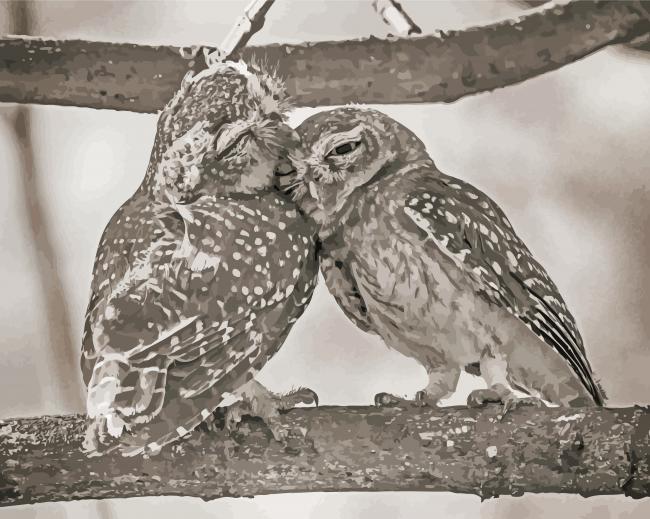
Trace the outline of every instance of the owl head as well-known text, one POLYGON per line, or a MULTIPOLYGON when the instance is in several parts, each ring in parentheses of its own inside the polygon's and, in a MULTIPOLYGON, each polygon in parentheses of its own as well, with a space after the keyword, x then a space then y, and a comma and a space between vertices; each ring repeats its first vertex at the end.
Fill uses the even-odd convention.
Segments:
POLYGON ((284 114, 289 108, 288 96, 283 83, 272 71, 267 71, 256 65, 247 66, 243 63, 224 62, 215 64, 195 76, 184 79, 181 89, 165 108, 158 122, 156 141, 145 184, 152 183, 154 190, 177 201, 184 202, 206 195, 249 194, 273 188, 273 172, 278 168, 282 171, 288 168, 287 152, 298 144, 297 134, 284 122, 284 114))
POLYGON ((305 210, 319 220, 332 217, 344 207, 355 191, 411 161, 428 157, 424 144, 407 128, 379 111, 356 107, 346 107, 318 113, 305 120, 297 129, 303 145, 291 153, 291 159, 296 171, 292 183, 287 182, 284 187, 305 210))

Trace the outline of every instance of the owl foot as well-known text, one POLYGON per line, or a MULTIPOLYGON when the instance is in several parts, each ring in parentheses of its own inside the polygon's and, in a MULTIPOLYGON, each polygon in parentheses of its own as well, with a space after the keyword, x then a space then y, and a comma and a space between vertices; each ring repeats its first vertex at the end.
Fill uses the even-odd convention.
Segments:
POLYGON ((467 402, 467 407, 477 408, 486 406, 489 403, 502 403, 502 399, 496 391, 492 389, 478 389, 473 391, 468 395, 467 402))
POLYGON ((283 395, 273 393, 257 382, 254 381, 238 392, 242 399, 227 408, 225 420, 225 427, 229 432, 235 431, 243 416, 251 416, 261 418, 270 430, 275 440, 284 443, 290 432, 286 427, 281 425, 279 418, 280 414, 301 404, 309 405, 314 404, 318 407, 318 396, 313 390, 306 388, 299 388, 283 395))
POLYGON ((108 432, 107 419, 104 415, 90 421, 87 426, 82 444, 82 451, 89 457, 97 457, 107 453, 114 449, 118 443, 115 437, 111 436, 108 432))
POLYGON ((467 398, 467 407, 483 407, 489 403, 503 403, 503 409, 501 415, 501 420, 512 410, 523 406, 544 407, 543 401, 536 397, 519 397, 509 390, 505 391, 491 389, 480 389, 472 391, 467 398))
POLYGON ((429 394, 426 391, 422 390, 416 393, 415 397, 415 401, 416 405, 422 406, 435 407, 439 407, 439 398, 434 397, 429 394))
POLYGON ((412 406, 423 407, 423 406, 438 407, 438 399, 431 396, 425 390, 416 392, 415 399, 412 400, 404 398, 385 392, 381 392, 375 395, 374 400, 375 406, 380 407, 412 406))
POLYGON ((519 407, 526 406, 530 406, 540 408, 545 406, 542 400, 536 397, 519 397, 513 394, 512 394, 503 399, 503 407, 502 418, 511 410, 519 407))
POLYGON ((411 400, 407 399, 388 393, 384 392, 380 392, 375 395, 374 400, 374 405, 378 407, 388 407, 407 406, 411 406, 418 403, 416 396, 416 400, 411 400))
POLYGON ((89 457, 101 456, 101 451, 102 447, 106 442, 105 426, 102 428, 98 420, 93 420, 87 427, 85 432, 84 439, 82 443, 82 451, 89 457))

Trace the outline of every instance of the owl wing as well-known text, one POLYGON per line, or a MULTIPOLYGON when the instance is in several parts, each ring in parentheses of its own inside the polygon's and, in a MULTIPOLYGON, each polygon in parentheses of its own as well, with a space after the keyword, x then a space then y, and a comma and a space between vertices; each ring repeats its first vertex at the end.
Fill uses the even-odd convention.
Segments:
POLYGON ((99 297, 93 294, 87 320, 88 335, 84 345, 86 364, 93 366, 88 381, 88 411, 90 416, 104 415, 114 418, 116 437, 125 425, 148 422, 162 413, 169 427, 159 427, 147 437, 162 446, 156 438, 169 441, 198 424, 219 405, 223 393, 235 390, 244 379, 255 359, 270 356, 280 345, 275 336, 261 336, 255 324, 279 306, 290 310, 278 313, 286 322, 277 324, 283 330, 288 329, 307 303, 312 290, 315 272, 312 239, 308 230, 296 225, 296 212, 288 206, 258 198, 240 201, 211 197, 204 197, 191 204, 156 209, 151 213, 140 212, 139 234, 147 234, 152 238, 138 247, 137 238, 129 254, 128 268, 95 271, 94 289, 104 288, 99 297), (206 407, 172 405, 182 415, 168 416, 163 407, 169 399, 169 377, 174 379, 173 398, 199 402, 206 407), (111 277, 122 270, 122 277, 111 277), (212 394, 206 403, 205 392, 212 394))
POLYGON ((575 322, 553 281, 516 234, 504 213, 488 196, 472 186, 459 180, 426 170, 411 173, 418 183, 411 187, 398 214, 407 229, 418 231, 434 242, 438 249, 470 278, 479 294, 492 303, 502 307, 518 318, 541 339, 561 355, 570 365, 597 403, 602 404, 604 396, 592 376, 591 368, 585 354, 583 343, 575 322))

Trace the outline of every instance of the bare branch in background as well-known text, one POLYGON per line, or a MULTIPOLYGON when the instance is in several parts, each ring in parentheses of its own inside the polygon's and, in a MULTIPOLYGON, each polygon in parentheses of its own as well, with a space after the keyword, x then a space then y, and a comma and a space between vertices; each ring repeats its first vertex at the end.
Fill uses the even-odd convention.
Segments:
POLYGON ((415 406, 408 408, 342 407, 294 409, 282 417, 282 426, 289 435, 286 446, 276 441, 260 420, 245 420, 231 437, 221 432, 200 432, 150 458, 86 457, 79 451, 84 429, 83 418, 73 416, 10 420, 0 423, 0 506, 65 500, 164 495, 194 496, 209 500, 215 498, 312 491, 450 491, 478 495, 485 498, 506 494, 521 495, 525 492, 558 492, 584 495, 623 494, 637 498, 650 495, 650 410, 642 408, 613 409, 597 408, 519 408, 500 420, 500 405, 483 409, 447 408, 443 410, 415 406))
MULTIPOLYGON (((245 60, 256 59, 278 66, 280 73, 287 78, 287 87, 299 106, 337 105, 349 102, 388 103, 451 102, 464 96, 514 84, 569 64, 609 45, 628 42, 650 32, 650 17, 640 2, 603 1, 598 3, 574 2, 528 13, 517 19, 441 34, 403 39, 384 40, 373 38, 352 41, 311 43, 294 45, 282 44, 244 48, 239 53, 245 60)), ((188 68, 197 68, 197 62, 181 58, 178 47, 152 46, 68 40, 64 41, 7 37, 0 40, 0 101, 69 105, 155 113, 173 95, 188 68)))
MULTIPOLYGON (((30 111, 29 107, 18 107, 14 112, 12 124, 19 152, 20 176, 27 215, 28 226, 32 234, 31 239, 36 255, 36 271, 48 326, 49 341, 53 346, 48 358, 48 369, 58 384, 62 398, 79 409, 83 408, 82 389, 75 375, 78 371, 78 354, 79 348, 75 348, 70 317, 66 301, 66 296, 57 266, 57 253, 53 241, 54 234, 44 208, 44 198, 31 137, 30 111)), ((15 29, 22 33, 31 33, 32 7, 30 2, 21 1, 10 4, 15 29)))
POLYGON ((422 30, 417 26, 398 1, 394 0, 373 0, 372 3, 375 10, 381 16, 385 23, 393 28, 397 34, 406 35, 421 34, 422 30))
MULTIPOLYGON (((79 372, 79 348, 73 339, 72 324, 68 309, 64 287, 57 268, 57 255, 53 240, 54 233, 44 209, 44 200, 31 133, 30 107, 17 107, 14 113, 13 128, 19 152, 20 176, 29 225, 32 235, 31 241, 36 251, 36 269, 42 296, 48 328, 49 338, 52 349, 47 358, 48 369, 58 384, 61 397, 67 402, 80 409, 84 408, 84 392, 75 374, 79 372)), ((23 34, 32 33, 33 7, 32 2, 22 1, 9 4, 15 32, 23 34)), ((112 519, 112 510, 109 502, 101 502, 94 506, 98 519, 112 519)), ((2 474, 0 470, 0 494, 2 494, 2 474)))

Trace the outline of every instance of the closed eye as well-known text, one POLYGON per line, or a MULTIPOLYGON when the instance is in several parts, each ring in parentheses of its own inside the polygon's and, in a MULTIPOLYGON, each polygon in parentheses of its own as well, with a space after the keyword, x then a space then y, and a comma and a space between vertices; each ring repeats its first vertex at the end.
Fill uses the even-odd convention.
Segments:
POLYGON ((327 153, 326 157, 340 156, 345 155, 350 153, 356 149, 361 145, 361 140, 355 141, 349 141, 339 145, 334 148, 328 153, 327 153))
POLYGON ((275 176, 287 176, 296 173, 296 170, 291 163, 287 162, 281 162, 275 167, 274 172, 275 176))
POLYGON ((236 138, 229 142, 218 154, 217 159, 223 158, 231 153, 237 146, 242 140, 246 135, 251 135, 251 132, 248 130, 242 132, 236 136, 236 138))

